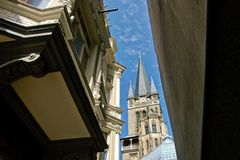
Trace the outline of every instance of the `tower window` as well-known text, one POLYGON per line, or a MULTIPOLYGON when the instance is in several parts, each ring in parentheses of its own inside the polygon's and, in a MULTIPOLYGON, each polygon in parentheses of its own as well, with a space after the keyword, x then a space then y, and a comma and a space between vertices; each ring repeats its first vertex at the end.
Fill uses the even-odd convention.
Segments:
POLYGON ((145 125, 145 133, 148 134, 149 134, 149 127, 147 123, 145 125))
POLYGON ((139 131, 140 123, 140 113, 138 112, 136 112, 136 125, 137 133, 139 131))
POLYGON ((159 146, 158 145, 158 140, 159 139, 155 138, 155 147, 159 146))
POLYGON ((153 133, 157 133, 156 123, 154 122, 152 122, 152 131, 153 133))
POLYGON ((147 139, 146 141, 147 149, 149 149, 149 143, 147 139))
POLYGON ((142 113, 144 118, 146 115, 146 111, 144 110, 142 113))

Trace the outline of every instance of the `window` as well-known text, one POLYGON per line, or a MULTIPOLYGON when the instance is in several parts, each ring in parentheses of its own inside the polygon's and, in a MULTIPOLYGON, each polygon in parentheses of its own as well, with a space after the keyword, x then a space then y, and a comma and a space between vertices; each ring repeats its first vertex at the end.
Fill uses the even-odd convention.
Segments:
POLYGON ((142 113, 143 115, 144 118, 146 115, 146 111, 144 109, 142 113))
POLYGON ((137 133, 139 131, 140 123, 140 114, 137 110, 136 115, 136 125, 137 133))
POLYGON ((87 66, 88 56, 86 49, 84 49, 84 50, 81 57, 81 63, 84 70, 85 70, 87 66))
POLYGON ((83 34, 88 47, 89 47, 90 50, 92 44, 91 41, 90 36, 87 29, 86 25, 82 16, 80 9, 78 9, 77 12, 79 19, 79 20, 83 34))
POLYGON ((73 29, 75 34, 75 38, 73 42, 74 43, 74 47, 79 59, 84 70, 86 70, 89 56, 90 54, 90 50, 92 46, 92 44, 89 33, 88 32, 88 28, 87 30, 86 24, 82 15, 80 9, 77 9, 77 11, 75 15, 76 20, 74 21, 73 25, 73 29))
POLYGON ((158 145, 158 140, 159 139, 155 138, 155 147, 159 146, 158 145))
POLYGON ((147 139, 146 142, 146 148, 149 149, 149 143, 147 139))
POLYGON ((156 123, 153 121, 152 124, 152 131, 153 133, 157 133, 156 123))
POLYGON ((84 43, 81 39, 81 36, 79 30, 77 30, 76 36, 74 42, 75 47, 78 57, 80 57, 83 49, 84 47, 84 43))
POLYGON ((145 125, 145 134, 149 134, 149 127, 147 123, 145 125))

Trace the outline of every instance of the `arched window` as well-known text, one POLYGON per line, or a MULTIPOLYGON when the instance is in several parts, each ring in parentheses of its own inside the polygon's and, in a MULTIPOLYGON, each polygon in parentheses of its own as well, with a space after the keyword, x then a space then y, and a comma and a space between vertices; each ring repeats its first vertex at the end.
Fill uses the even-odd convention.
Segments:
POLYGON ((137 133, 139 131, 140 123, 140 114, 137 110, 136 115, 136 125, 137 133))
POLYGON ((147 139, 146 141, 146 146, 148 150, 149 148, 149 143, 147 139))
POLYGON ((152 131, 153 133, 157 133, 157 130, 155 121, 152 121, 152 131))
POLYGON ((149 134, 149 128, 148 123, 145 123, 145 133, 148 134, 149 134))
POLYGON ((160 125, 159 129, 160 127, 160 133, 162 133, 162 126, 160 125))
POLYGON ((158 145, 158 140, 159 139, 155 138, 155 147, 159 146, 158 145))
POLYGON ((142 113, 143 115, 144 118, 146 115, 146 111, 144 109, 142 113))

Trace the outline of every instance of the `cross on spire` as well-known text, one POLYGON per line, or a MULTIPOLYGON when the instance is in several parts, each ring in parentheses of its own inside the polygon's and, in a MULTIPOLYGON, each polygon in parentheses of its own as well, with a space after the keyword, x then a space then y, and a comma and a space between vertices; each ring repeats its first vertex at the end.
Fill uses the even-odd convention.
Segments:
POLYGON ((141 59, 141 51, 139 49, 138 56, 139 54, 139 59, 141 59))

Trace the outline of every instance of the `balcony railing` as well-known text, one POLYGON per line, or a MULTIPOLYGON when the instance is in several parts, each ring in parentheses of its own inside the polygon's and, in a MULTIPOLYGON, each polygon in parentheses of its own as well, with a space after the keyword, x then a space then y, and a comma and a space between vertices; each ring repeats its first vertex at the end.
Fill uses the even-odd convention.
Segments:
POLYGON ((139 145, 135 144, 127 146, 123 146, 122 148, 123 152, 125 150, 131 150, 138 149, 139 145))

